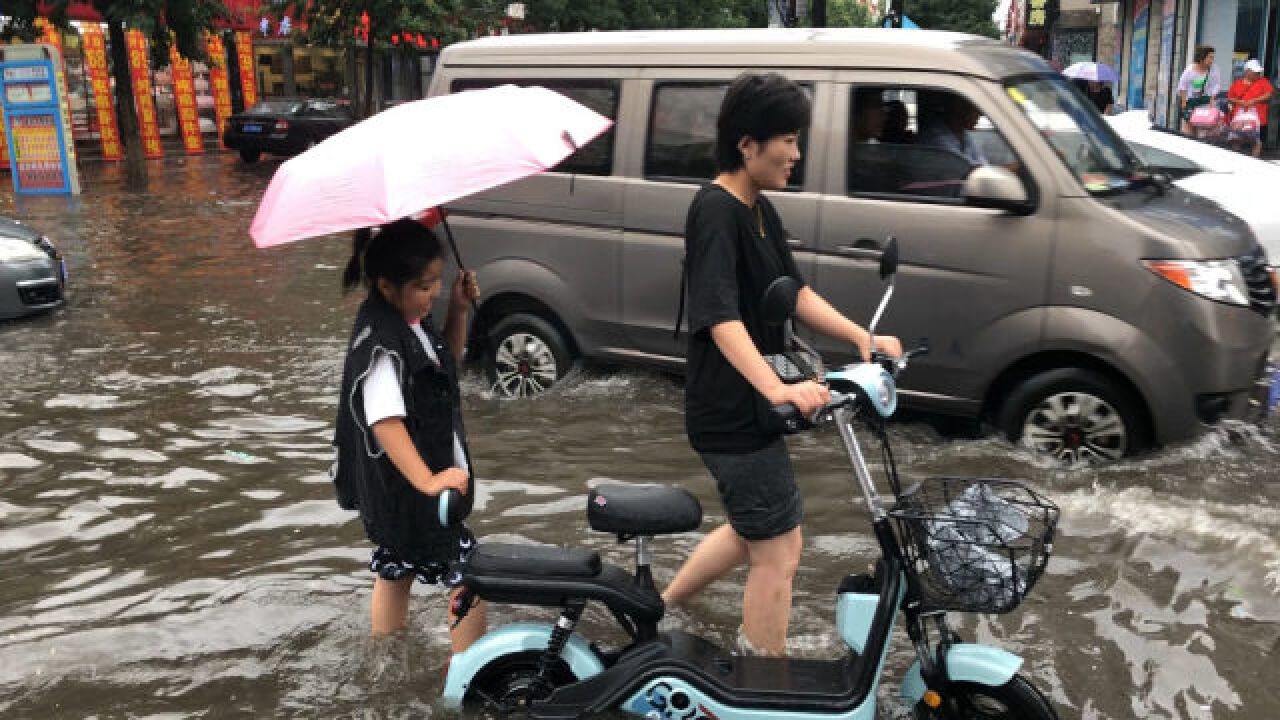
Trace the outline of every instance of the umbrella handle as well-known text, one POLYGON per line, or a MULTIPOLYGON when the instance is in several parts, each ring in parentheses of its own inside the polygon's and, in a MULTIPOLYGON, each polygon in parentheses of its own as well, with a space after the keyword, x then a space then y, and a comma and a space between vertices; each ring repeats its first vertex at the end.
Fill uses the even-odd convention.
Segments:
MULTIPOLYGON (((444 228, 447 240, 460 272, 467 272, 465 268, 450 226, 447 219, 447 215, 442 209, 441 214, 441 223, 444 228)), ((476 300, 472 299, 471 304, 478 317, 478 305, 476 300)))

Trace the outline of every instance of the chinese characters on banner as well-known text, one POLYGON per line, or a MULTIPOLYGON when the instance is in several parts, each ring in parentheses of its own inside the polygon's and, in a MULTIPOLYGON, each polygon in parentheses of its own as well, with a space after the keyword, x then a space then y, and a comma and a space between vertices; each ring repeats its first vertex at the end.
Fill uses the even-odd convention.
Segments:
POLYGON ((121 143, 110 85, 106 54, 105 40, 101 27, 95 23, 86 23, 82 26, 81 33, 85 64, 89 81, 95 101, 103 158, 107 160, 120 160, 123 156, 121 143))
POLYGON ((170 57, 175 103, 185 150, 187 154, 202 154, 204 149, 200 132, 194 85, 190 62, 180 54, 176 45, 170 44, 170 57))
MULTIPOLYGON (((41 28, 43 33, 41 41, 54 47, 57 52, 57 57, 53 61, 55 72, 57 90, 63 123, 63 133, 66 138, 72 138, 72 128, 70 107, 63 58, 63 45, 61 32, 42 18, 37 18, 37 26, 41 28)), ((67 141, 67 148, 68 163, 76 167, 77 159, 74 142, 67 141)))
POLYGON ((25 190, 62 190, 67 180, 63 174, 62 158, 60 153, 56 115, 50 114, 16 115, 11 118, 11 129, 14 145, 13 149, 18 178, 18 185, 25 190))
POLYGON ((243 102, 246 110, 257 103, 257 93, 255 67, 250 33, 238 30, 235 34, 235 42, 240 75, 243 102))
POLYGON ((128 30, 126 36, 126 44, 139 126, 145 156, 149 158, 163 157, 151 87, 146 37, 139 30, 128 30))
POLYGON ((1026 26, 1029 28, 1042 28, 1046 25, 1048 9, 1048 0, 1028 0, 1026 26))
POLYGON ((220 34, 210 34, 207 38, 207 53, 210 58, 209 76, 214 102, 216 126, 220 138, 232 113, 232 105, 228 72, 226 65, 226 58, 225 47, 220 34))

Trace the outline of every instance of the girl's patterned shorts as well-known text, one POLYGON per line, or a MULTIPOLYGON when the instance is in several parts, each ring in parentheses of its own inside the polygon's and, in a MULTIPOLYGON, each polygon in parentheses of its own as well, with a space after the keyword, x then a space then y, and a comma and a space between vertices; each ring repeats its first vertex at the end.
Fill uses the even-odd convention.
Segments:
POLYGON ((393 549, 381 545, 373 550, 368 568, 384 580, 395 581, 414 576, 419 582, 430 585, 441 584, 449 588, 457 587, 462 581, 461 566, 474 548, 476 543, 473 534, 463 526, 456 548, 451 552, 452 558, 446 561, 415 562, 402 559, 393 549))

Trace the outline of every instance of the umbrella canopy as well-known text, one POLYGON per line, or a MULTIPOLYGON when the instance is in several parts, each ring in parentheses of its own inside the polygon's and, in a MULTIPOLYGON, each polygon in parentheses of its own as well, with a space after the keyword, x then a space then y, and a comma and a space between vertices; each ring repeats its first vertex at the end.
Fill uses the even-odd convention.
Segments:
POLYGON ((1114 70, 1106 64, 1093 62, 1077 62, 1063 70, 1063 75, 1070 78, 1107 83, 1115 82, 1118 78, 1114 70))
POLYGON ((336 134, 279 166, 260 203, 249 233, 258 247, 264 248, 306 238, 378 225, 420 213, 429 208, 547 170, 606 130, 613 122, 573 100, 545 88, 508 85, 423 99, 391 108, 336 134))

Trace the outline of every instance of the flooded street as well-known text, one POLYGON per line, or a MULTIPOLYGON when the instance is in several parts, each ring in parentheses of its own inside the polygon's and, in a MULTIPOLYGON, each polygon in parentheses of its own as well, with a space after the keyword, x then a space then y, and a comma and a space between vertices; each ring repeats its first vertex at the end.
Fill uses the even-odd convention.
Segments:
MULTIPOLYGON (((368 639, 369 545, 355 516, 337 508, 327 474, 342 350, 358 298, 339 296, 339 275, 350 248, 345 239, 307 241, 270 251, 256 251, 245 232, 276 161, 245 165, 229 154, 153 165, 150 195, 125 193, 121 168, 87 164, 84 195, 76 199, 0 197, 0 215, 17 217, 48 234, 69 258, 70 290, 67 308, 0 328, 0 653, 0 717, 11 718, 152 717, 445 717, 439 697, 448 645, 439 591, 417 586, 408 634, 379 642, 368 639)), ((1048 572, 1019 611, 1000 617, 955 616, 964 634, 1025 656, 1024 669, 1066 718, 1273 718, 1280 702, 1280 433, 1274 420, 1265 427, 1213 432, 1195 443, 1100 471, 1065 472, 1040 466, 998 438, 946 439, 922 422, 894 426, 899 463, 907 478, 946 475, 1023 478, 1049 494, 1062 508, 1062 527, 1048 572)), ((665 374, 587 368, 562 390, 532 401, 499 401, 472 375, 463 390, 480 491, 471 525, 480 538, 588 545, 628 567, 632 550, 587 530, 585 489, 600 481, 675 483, 694 491, 706 508, 705 532, 723 521, 713 483, 684 439, 680 383, 665 374)), ((830 429, 791 440, 798 478, 806 497, 806 547, 796 591, 792 631, 795 654, 828 658, 838 652, 833 592, 843 574, 864 571, 876 550, 862 500, 855 501, 843 449, 830 429)), ((733 576, 668 622, 728 643, 736 635, 741 576, 733 576)), ((655 541, 655 576, 662 586, 699 538, 687 535, 655 541)), ((594 639, 617 639, 606 611, 589 610, 583 630, 594 639)), ((913 655, 900 631, 890 656, 897 675, 913 655)), ((491 622, 547 616, 527 609, 497 607, 491 622)), ((897 694, 896 675, 882 693, 897 694)))

